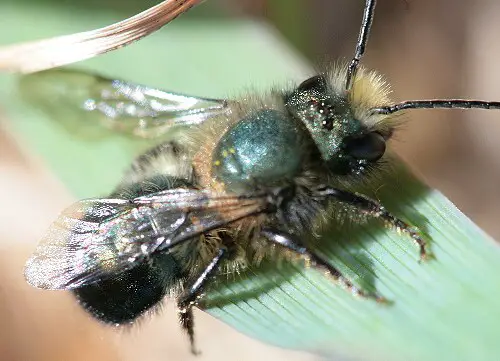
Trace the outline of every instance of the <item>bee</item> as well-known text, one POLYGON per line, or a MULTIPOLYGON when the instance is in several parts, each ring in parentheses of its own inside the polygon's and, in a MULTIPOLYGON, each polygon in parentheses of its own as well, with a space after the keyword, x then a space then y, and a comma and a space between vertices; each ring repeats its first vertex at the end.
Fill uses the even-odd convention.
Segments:
POLYGON ((426 260, 430 253, 419 231, 387 211, 383 205, 363 195, 345 189, 344 184, 361 181, 381 170, 387 143, 396 128, 398 114, 407 109, 452 108, 500 109, 500 102, 453 99, 416 100, 392 103, 388 96, 389 88, 378 73, 360 66, 373 22, 376 0, 366 0, 361 27, 353 59, 348 63, 335 66, 287 89, 272 89, 265 94, 251 94, 236 100, 202 98, 165 91, 68 69, 46 71, 25 77, 22 86, 28 92, 41 84, 55 83, 69 102, 95 122, 117 131, 143 138, 170 137, 136 159, 116 189, 106 197, 82 200, 67 208, 51 226, 26 265, 25 276, 29 283, 37 288, 71 290, 82 306, 101 322, 120 325, 133 322, 168 296, 176 299, 181 326, 189 337, 192 352, 196 353, 193 312, 208 285, 221 273, 237 271, 267 258, 306 261, 307 265, 324 273, 353 294, 384 302, 384 297, 357 287, 309 244, 316 231, 332 218, 332 208, 348 210, 350 215, 376 218, 405 235, 418 246, 420 259, 426 260))

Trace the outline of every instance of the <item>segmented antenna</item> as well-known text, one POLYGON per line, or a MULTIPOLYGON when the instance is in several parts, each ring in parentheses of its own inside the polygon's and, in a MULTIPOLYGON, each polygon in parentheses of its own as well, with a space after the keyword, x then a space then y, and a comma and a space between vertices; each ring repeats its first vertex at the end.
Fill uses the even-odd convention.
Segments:
POLYGON ((363 14, 363 18, 358 38, 356 47, 355 54, 349 65, 347 73, 346 86, 346 92, 350 92, 352 88, 353 83, 358 67, 360 61, 364 54, 370 32, 371 26, 373 21, 376 4, 376 0, 366 0, 363 14))
POLYGON ((500 109, 500 101, 494 101, 469 100, 461 99, 434 99, 432 100, 422 100, 406 101, 388 106, 385 107, 371 108, 372 114, 393 114, 408 109, 487 109, 485 110, 494 109, 500 109))

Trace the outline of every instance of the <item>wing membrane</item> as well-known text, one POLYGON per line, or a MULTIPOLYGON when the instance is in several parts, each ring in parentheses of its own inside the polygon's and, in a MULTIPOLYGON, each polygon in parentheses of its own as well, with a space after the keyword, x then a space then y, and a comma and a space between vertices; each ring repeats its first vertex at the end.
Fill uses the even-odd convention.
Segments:
POLYGON ((165 251, 183 242, 210 230, 223 226, 236 220, 263 212, 267 207, 267 198, 263 193, 246 196, 233 196, 213 193, 209 191, 178 188, 160 192, 131 200, 111 199, 91 199, 78 202, 66 209, 51 226, 26 265, 25 276, 28 282, 35 287, 47 289, 71 289, 102 280, 135 266, 144 261, 155 252, 165 251))
POLYGON ((161 90, 120 80, 111 79, 80 71, 65 68, 45 71, 24 76, 20 82, 20 89, 24 98, 29 102, 44 110, 49 116, 70 124, 70 127, 104 127, 128 134, 144 138, 152 138, 161 136, 169 132, 173 127, 197 125, 212 117, 229 112, 228 101, 219 99, 212 99, 185 95, 161 90))

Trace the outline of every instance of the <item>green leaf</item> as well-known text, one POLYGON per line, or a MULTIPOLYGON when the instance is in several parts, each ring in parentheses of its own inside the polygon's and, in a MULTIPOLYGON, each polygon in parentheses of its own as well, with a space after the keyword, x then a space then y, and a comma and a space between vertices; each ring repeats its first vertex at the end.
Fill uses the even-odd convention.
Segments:
MULTIPOLYGON (((380 293, 392 301, 392 305, 381 305, 367 299, 356 299, 318 272, 305 268, 300 264, 266 264, 218 283, 209 294, 205 305, 207 311, 240 331, 266 342, 286 347, 311 351, 332 358, 339 355, 354 359, 403 360, 493 360, 500 355, 499 329, 500 313, 500 251, 498 246, 440 194, 420 183, 396 157, 391 168, 361 190, 381 201, 388 209, 420 229, 429 241, 436 260, 418 263, 418 250, 408 237, 386 228, 376 221, 359 224, 332 224, 318 242, 317 249, 357 284, 380 293)), ((245 85, 261 89, 292 79, 302 79, 307 70, 300 58, 286 47, 266 26, 245 21, 234 22, 226 20, 195 22, 188 15, 169 25, 162 31, 132 46, 83 63, 82 67, 120 78, 186 93, 215 97, 237 95, 245 85)), ((148 144, 115 135, 98 139, 84 139, 69 133, 55 121, 36 110, 26 107, 15 93, 15 77, 2 75, 0 79, 0 98, 11 121, 8 127, 17 138, 43 159, 46 164, 78 198, 105 195, 115 186, 127 166, 148 144)), ((6 1, 1 6, 0 41, 4 44, 98 27, 129 15, 82 8, 78 18, 67 16, 74 10, 35 2, 29 6, 6 1), (12 28, 22 22, 38 24, 36 28, 13 32, 12 28)), ((203 6, 194 10, 199 17, 204 12, 203 6)))
POLYGON ((390 211, 420 228, 429 241, 436 260, 418 263, 418 251, 409 238, 385 228, 375 221, 365 224, 343 225, 333 224, 320 239, 317 247, 335 265, 353 280, 369 289, 373 288, 394 303, 386 306, 364 299, 356 299, 316 271, 292 265, 279 269, 272 267, 255 271, 252 277, 242 277, 233 283, 221 285, 213 304, 209 304, 209 312, 245 333, 261 340, 285 347, 310 350, 328 356, 341 354, 356 359, 398 360, 493 360, 500 352, 500 346, 498 342, 500 313, 498 302, 500 294, 500 251, 498 246, 461 213, 441 194, 426 187, 413 176, 395 159, 395 168, 369 187, 377 190, 376 196, 390 211))

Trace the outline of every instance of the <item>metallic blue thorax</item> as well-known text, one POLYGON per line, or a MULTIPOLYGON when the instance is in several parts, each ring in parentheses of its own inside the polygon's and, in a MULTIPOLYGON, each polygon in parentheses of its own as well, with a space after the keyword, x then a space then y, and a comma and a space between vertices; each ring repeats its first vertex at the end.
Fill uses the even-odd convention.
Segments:
POLYGON ((284 114, 275 110, 260 110, 247 116, 237 123, 223 135, 213 153, 213 173, 217 180, 224 183, 229 191, 241 191, 258 184, 269 186, 279 181, 293 177, 300 171, 304 150, 301 144, 301 130, 298 125, 284 114))

